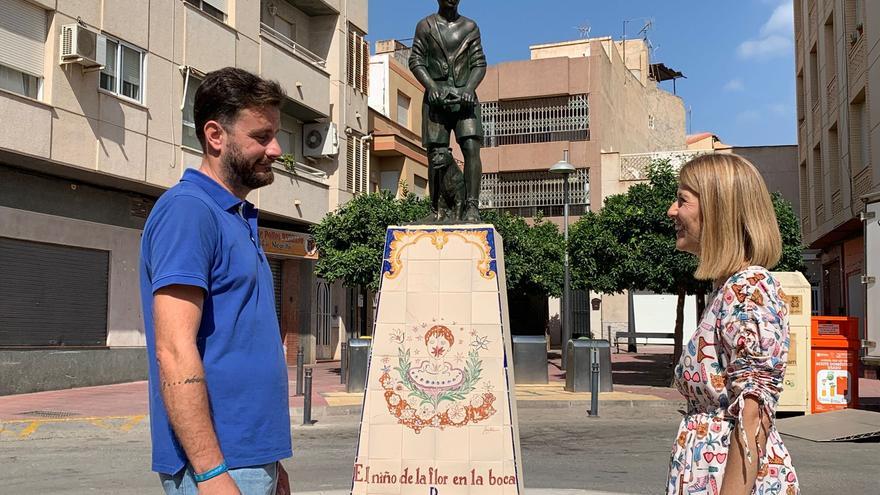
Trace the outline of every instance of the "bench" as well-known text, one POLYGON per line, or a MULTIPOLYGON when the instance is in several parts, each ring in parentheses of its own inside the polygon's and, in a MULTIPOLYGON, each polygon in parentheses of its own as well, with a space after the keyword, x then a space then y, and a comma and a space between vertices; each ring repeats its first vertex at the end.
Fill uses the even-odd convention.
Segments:
MULTIPOLYGON (((620 331, 615 333, 615 342, 616 352, 620 353, 620 340, 623 339, 627 340, 632 337, 634 341, 639 338, 644 338, 646 342, 645 343, 647 346, 647 338, 655 338, 674 339, 674 333, 666 332, 635 332, 631 333, 627 331, 620 331)), ((665 344, 656 344, 660 346, 665 344)))

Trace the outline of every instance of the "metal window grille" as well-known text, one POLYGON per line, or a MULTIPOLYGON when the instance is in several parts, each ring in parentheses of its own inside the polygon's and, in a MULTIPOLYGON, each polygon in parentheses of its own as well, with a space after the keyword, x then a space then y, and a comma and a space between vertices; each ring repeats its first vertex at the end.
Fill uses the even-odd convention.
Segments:
MULTIPOLYGON (((480 208, 505 209, 523 216, 535 216, 539 210, 546 216, 561 216, 564 204, 564 177, 546 172, 513 172, 509 173, 487 173, 482 175, 480 199, 480 208)), ((569 195, 570 213, 575 214, 575 210, 581 213, 589 209, 589 170, 581 167, 569 176, 569 195)))
POLYGON ((522 100, 485 102, 481 104, 485 142, 485 146, 490 147, 514 144, 528 144, 558 141, 579 141, 590 140, 588 94, 522 100))

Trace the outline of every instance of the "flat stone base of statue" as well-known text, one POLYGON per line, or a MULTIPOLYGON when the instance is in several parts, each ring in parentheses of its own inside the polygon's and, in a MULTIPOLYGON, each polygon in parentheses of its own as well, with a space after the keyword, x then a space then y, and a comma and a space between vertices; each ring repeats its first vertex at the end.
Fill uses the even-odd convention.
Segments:
POLYGON ((508 367, 511 350, 502 244, 501 239, 492 225, 438 225, 388 227, 377 316, 374 333, 352 487, 352 494, 411 494, 434 495, 461 494, 523 494, 522 474, 512 366, 508 367))

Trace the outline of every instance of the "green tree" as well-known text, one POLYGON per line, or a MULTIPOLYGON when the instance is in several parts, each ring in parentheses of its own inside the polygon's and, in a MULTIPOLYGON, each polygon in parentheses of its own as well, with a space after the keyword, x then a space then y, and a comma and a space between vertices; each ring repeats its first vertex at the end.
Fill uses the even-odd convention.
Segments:
POLYGON ((319 224, 311 227, 319 252, 319 257, 315 270, 317 275, 328 280, 340 280, 348 287, 364 287, 372 291, 378 291, 386 230, 389 225, 398 225, 412 222, 427 216, 430 210, 429 202, 412 194, 397 199, 391 192, 383 191, 357 196, 333 212, 328 213, 319 224))
POLYGON ((562 290, 564 247, 563 238, 556 225, 538 216, 531 225, 522 217, 503 212, 484 210, 480 213, 484 222, 492 224, 503 238, 505 267, 508 294, 520 296, 531 295, 560 297, 562 290))
MULTIPOLYGON (((706 293, 711 288, 708 282, 695 280, 693 275, 698 263, 697 257, 675 250, 675 233, 673 223, 665 214, 676 197, 678 182, 677 173, 668 160, 657 160, 649 166, 648 182, 633 185, 626 193, 608 197, 601 212, 584 215, 572 228, 569 241, 573 286, 603 293, 617 293, 627 290, 647 290, 659 293, 672 293, 678 295, 675 328, 675 361, 681 353, 685 299, 687 294, 697 294, 698 316, 702 313, 706 293)), ((772 198, 783 241, 783 256, 775 271, 802 270, 800 226, 790 204, 775 192, 772 198)))

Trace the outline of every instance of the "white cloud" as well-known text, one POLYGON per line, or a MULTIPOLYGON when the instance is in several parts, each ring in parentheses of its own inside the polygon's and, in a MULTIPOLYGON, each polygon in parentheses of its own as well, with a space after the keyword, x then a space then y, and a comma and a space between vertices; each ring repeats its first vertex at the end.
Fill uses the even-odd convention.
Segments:
POLYGON ((777 35, 772 35, 761 39, 744 41, 738 48, 739 58, 748 59, 754 58, 759 59, 767 59, 785 55, 793 55, 793 39, 789 37, 777 35))
POLYGON ((740 58, 745 59, 768 59, 780 56, 793 55, 793 41, 794 37, 793 26, 793 2, 789 0, 775 8, 769 18, 763 25, 760 31, 760 38, 747 40, 740 44, 737 51, 740 58))
POLYGON ((762 116, 758 110, 750 109, 741 112, 737 114, 736 118, 737 122, 741 124, 752 123, 756 122, 760 120, 762 116))
POLYGON ((734 92, 743 91, 745 88, 743 80, 740 77, 735 79, 731 80, 724 85, 723 90, 729 92, 734 92))
POLYGON ((768 108, 771 113, 778 116, 786 116, 789 112, 788 107, 784 104, 778 103, 768 105, 768 108))
POLYGON ((793 17, 793 1, 788 1, 775 9, 768 20, 761 28, 761 35, 765 37, 774 34, 793 35, 794 28, 793 17))

